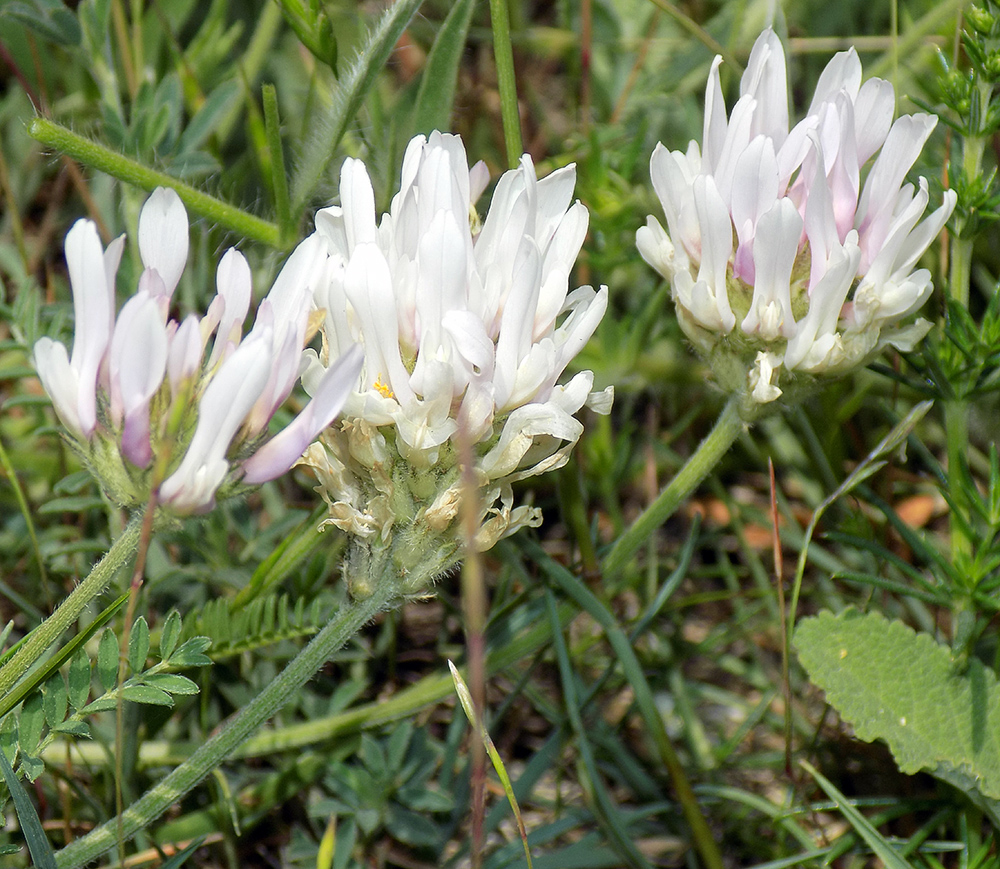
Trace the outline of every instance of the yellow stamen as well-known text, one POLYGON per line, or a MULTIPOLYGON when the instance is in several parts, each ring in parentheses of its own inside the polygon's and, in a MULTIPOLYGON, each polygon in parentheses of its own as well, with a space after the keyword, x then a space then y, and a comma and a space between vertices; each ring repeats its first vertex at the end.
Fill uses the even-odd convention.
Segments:
POLYGON ((390 388, 382 380, 380 375, 373 384, 373 388, 380 393, 383 397, 390 398, 395 398, 394 394, 390 388))

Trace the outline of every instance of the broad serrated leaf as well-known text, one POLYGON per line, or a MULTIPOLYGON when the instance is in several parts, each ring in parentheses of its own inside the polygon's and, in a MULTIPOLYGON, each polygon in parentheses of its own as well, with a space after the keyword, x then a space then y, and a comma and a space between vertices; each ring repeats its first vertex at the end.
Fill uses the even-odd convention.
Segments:
POLYGON ((85 705, 90 692, 91 676, 91 664, 87 653, 81 648, 73 658, 68 671, 68 697, 70 705, 74 710, 79 710, 85 705))
POLYGON ((43 710, 45 720, 49 727, 53 728, 65 720, 68 709, 68 695, 65 681, 61 673, 57 673, 46 682, 43 693, 43 710))
POLYGON ((187 695, 197 694, 199 689, 196 683, 184 676, 174 674, 158 673, 142 677, 144 683, 162 690, 170 694, 187 695))
POLYGON ((975 658, 963 668, 952 657, 948 648, 896 621, 889 621, 875 612, 864 615, 851 608, 837 616, 827 612, 801 621, 793 640, 806 671, 845 720, 852 724, 858 737, 867 741, 884 740, 889 746, 902 772, 909 773, 925 770, 944 779, 963 781, 992 801, 1000 799, 1000 691, 995 674, 975 658))
POLYGON ((19 741, 22 752, 31 752, 36 748, 39 742, 44 722, 44 714, 42 706, 42 697, 40 692, 35 692, 25 700, 20 714, 18 730, 19 734, 19 741))
POLYGON ((165 620, 162 628, 159 646, 159 652, 161 659, 168 662, 177 645, 182 626, 182 621, 178 610, 172 610, 165 620))
POLYGON ((97 667, 99 679, 106 692, 113 690, 117 684, 119 665, 119 647, 117 637, 112 630, 108 629, 102 635, 99 645, 97 663, 97 667))
POLYGON ((126 700, 138 703, 150 705, 173 706, 173 701, 171 696, 161 689, 145 684, 127 684, 122 687, 122 697, 126 700))
POLYGON ((128 657, 129 665, 133 673, 141 673, 144 669, 150 646, 149 629, 145 618, 141 616, 135 622, 130 632, 128 648, 128 657))

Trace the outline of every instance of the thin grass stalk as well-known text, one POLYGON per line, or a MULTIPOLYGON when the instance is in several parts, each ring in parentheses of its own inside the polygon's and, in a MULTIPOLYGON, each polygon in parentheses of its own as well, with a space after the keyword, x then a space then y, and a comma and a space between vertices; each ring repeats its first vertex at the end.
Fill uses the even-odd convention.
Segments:
POLYGON ((510 30, 509 13, 506 0, 490 0, 490 6, 494 51, 501 107, 501 113, 508 164, 510 168, 517 168, 523 149, 510 30))

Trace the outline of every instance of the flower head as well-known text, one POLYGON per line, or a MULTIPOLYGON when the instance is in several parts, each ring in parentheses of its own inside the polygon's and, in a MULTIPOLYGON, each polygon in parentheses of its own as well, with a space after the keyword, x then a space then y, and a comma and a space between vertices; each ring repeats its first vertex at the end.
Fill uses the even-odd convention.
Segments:
MULTIPOLYGON (((584 429, 574 415, 586 404, 603 413, 610 409, 612 391, 593 392, 593 373, 585 370, 559 386, 560 375, 594 332, 607 306, 607 288, 582 287, 568 294, 569 275, 585 236, 589 217, 583 204, 572 202, 576 170, 570 165, 538 181, 529 156, 499 179, 486 218, 480 223, 474 204, 489 180, 483 163, 470 168, 459 137, 435 133, 411 140, 404 156, 400 189, 378 223, 370 179, 361 161, 348 159, 341 172, 341 204, 316 214, 316 236, 327 246, 329 281, 316 288, 316 306, 325 310, 326 351, 332 358, 354 341, 364 345, 366 361, 338 425, 326 431, 303 460, 315 469, 330 507, 329 522, 352 533, 366 563, 392 557, 417 590, 457 560, 460 543, 454 522, 463 499, 459 457, 465 443, 473 454, 481 510, 476 546, 483 550, 518 527, 540 522, 537 509, 513 506, 511 482, 562 465, 584 429)), ((317 357, 302 379, 308 391, 325 369, 326 360, 317 357)))
POLYGON ((255 324, 245 339, 240 337, 251 296, 250 269, 244 257, 233 248, 224 255, 217 272, 218 293, 204 318, 191 315, 181 323, 168 318, 169 301, 182 275, 188 252, 188 220, 176 192, 159 187, 145 203, 139 218, 139 247, 144 267, 136 292, 115 316, 115 277, 125 238, 120 236, 103 251, 94 223, 78 220, 66 237, 66 253, 77 321, 72 354, 51 338, 41 338, 33 349, 39 376, 76 447, 112 496, 128 507, 144 502, 156 486, 160 502, 178 514, 210 510, 220 490, 225 494, 273 479, 289 469, 319 432, 334 419, 361 367, 360 349, 345 347, 345 356, 328 370, 313 400, 285 431, 265 443, 266 427, 275 410, 289 394, 297 377, 312 300, 313 282, 322 279, 326 254, 319 243, 304 244, 292 255, 259 308, 255 324), (214 333, 215 340, 206 360, 206 352, 214 333))
POLYGON ((899 326, 925 303, 933 288, 929 271, 914 266, 955 208, 955 192, 946 190, 941 206, 921 221, 929 200, 927 181, 921 177, 916 187, 905 179, 937 121, 931 115, 915 114, 892 120, 894 99, 892 85, 878 78, 862 82, 861 64, 853 48, 835 55, 822 74, 806 117, 789 130, 784 51, 776 35, 768 29, 757 39, 741 82, 740 96, 727 118, 719 77, 720 57, 715 58, 708 80, 702 147, 691 141, 686 154, 656 146, 650 164, 652 182, 667 219, 666 231, 653 216, 636 234, 641 256, 670 281, 680 323, 695 347, 712 360, 723 385, 745 394, 749 410, 776 399, 788 387, 805 387, 818 376, 836 374, 857 366, 888 344, 907 350, 927 332, 927 321, 899 326), (877 155, 862 186, 862 167, 877 155))

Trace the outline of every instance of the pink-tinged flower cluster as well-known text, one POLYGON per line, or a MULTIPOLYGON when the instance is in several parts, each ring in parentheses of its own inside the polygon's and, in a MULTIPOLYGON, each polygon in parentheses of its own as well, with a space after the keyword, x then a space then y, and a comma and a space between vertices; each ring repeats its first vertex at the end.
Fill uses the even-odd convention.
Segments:
MULTIPOLYGON (((476 545, 483 549, 520 526, 541 521, 533 507, 512 508, 511 482, 562 465, 584 429, 575 416, 585 405, 607 413, 612 391, 593 392, 593 372, 582 371, 560 386, 558 379, 595 330, 607 307, 607 288, 582 287, 569 293, 569 276, 587 231, 588 213, 582 203, 572 201, 576 170, 570 165, 539 181, 529 157, 499 179, 488 212, 481 223, 474 206, 489 179, 483 163, 470 168, 459 137, 435 133, 411 140, 403 160, 401 184, 388 212, 377 221, 373 188, 363 163, 348 159, 341 172, 340 204, 317 213, 315 235, 328 251, 329 282, 316 288, 316 306, 326 311, 324 332, 331 357, 355 341, 364 345, 366 361, 339 423, 306 455, 331 506, 331 522, 376 546, 396 538, 399 551, 426 552, 432 545, 439 554, 425 560, 439 571, 454 560, 458 544, 452 523, 460 508, 463 484, 458 471, 463 440, 471 449, 482 509, 476 545)), ((318 358, 302 380, 308 389, 326 367, 318 358)))
POLYGON ((103 249, 94 223, 80 219, 67 234, 65 248, 75 312, 75 331, 72 353, 51 338, 41 338, 34 347, 35 366, 57 412, 80 451, 113 497, 130 506, 145 501, 155 485, 161 503, 180 514, 210 510, 219 492, 262 483, 286 472, 339 410, 361 368, 360 349, 349 349, 316 386, 313 400, 283 432, 266 441, 267 424, 297 381, 315 283, 323 274, 326 253, 319 242, 304 243, 291 256, 258 309, 253 329, 242 338, 242 327, 252 296, 250 269, 244 257, 233 248, 223 256, 217 271, 217 293, 204 318, 191 314, 180 323, 169 318, 170 301, 186 264, 189 240, 187 213, 175 191, 158 187, 140 213, 138 241, 143 267, 137 290, 116 315, 115 279, 124 243, 124 235, 103 249))
POLYGON ((719 77, 720 57, 715 58, 708 81, 702 147, 691 141, 686 154, 657 146, 650 161, 652 182, 667 219, 666 232, 653 216, 636 234, 641 256, 669 280, 681 325, 696 347, 708 357, 755 356, 742 384, 726 383, 758 404, 776 400, 785 385, 856 367, 888 343, 906 350, 927 333, 927 321, 899 324, 919 311, 932 291, 931 273, 915 265, 952 213, 956 194, 946 190, 942 205, 922 220, 929 198, 927 181, 921 177, 916 186, 904 181, 937 121, 927 114, 905 115, 893 121, 893 86, 879 78, 862 82, 861 64, 854 49, 837 54, 822 73, 806 117, 790 129, 784 51, 777 36, 768 29, 757 39, 741 82, 739 98, 727 118, 719 77), (863 166, 877 155, 862 184, 863 166))

